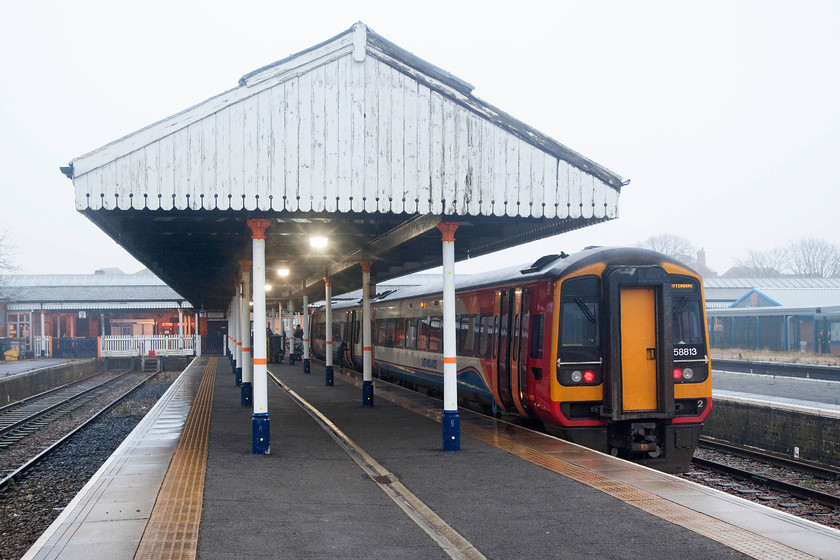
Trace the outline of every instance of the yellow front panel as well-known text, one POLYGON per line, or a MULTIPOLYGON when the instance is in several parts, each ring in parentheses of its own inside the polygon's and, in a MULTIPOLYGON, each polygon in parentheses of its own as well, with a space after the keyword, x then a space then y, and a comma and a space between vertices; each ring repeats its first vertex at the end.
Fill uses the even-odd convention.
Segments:
POLYGON ((656 372, 656 342, 654 289, 647 287, 622 288, 620 292, 622 394, 624 411, 644 411, 657 409, 656 372))

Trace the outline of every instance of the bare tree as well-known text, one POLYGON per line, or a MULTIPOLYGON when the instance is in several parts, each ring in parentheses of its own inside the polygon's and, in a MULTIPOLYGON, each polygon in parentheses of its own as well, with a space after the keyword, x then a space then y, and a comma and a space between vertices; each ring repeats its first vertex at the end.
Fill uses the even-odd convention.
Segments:
POLYGON ((803 238, 791 243, 787 250, 787 255, 790 269, 796 274, 804 276, 835 277, 840 275, 840 247, 825 240, 817 238, 803 238))
POLYGON ((11 238, 11 234, 9 228, 6 228, 0 231, 0 274, 8 274, 15 270, 13 259, 13 255, 15 248, 12 243, 11 238))
POLYGON ((692 267, 696 261, 697 249, 691 242, 684 238, 673 234, 660 234, 649 238, 640 244, 641 247, 647 248, 662 253, 692 267))
POLYGON ((775 249, 768 251, 758 251, 750 250, 747 257, 742 259, 733 259, 735 266, 742 269, 741 274, 757 277, 777 277, 782 275, 785 270, 789 268, 788 258, 786 252, 781 249, 775 249))
MULTIPOLYGON (((14 252, 14 247, 11 243, 11 235, 8 227, 0 231, 0 301, 10 300, 13 295, 9 285, 9 278, 7 275, 14 271, 15 268, 12 257, 14 252)), ((0 312, 0 327, 6 324, 6 318, 0 312)))

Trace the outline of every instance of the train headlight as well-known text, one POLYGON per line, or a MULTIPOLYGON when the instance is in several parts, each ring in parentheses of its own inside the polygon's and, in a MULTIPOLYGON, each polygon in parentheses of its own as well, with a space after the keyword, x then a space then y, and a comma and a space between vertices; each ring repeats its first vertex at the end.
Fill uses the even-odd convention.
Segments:
POLYGON ((583 378, 583 373, 577 370, 576 370, 571 373, 571 380, 575 383, 580 383, 583 378))
POLYGON ((687 380, 691 380, 692 379, 694 375, 694 371, 692 368, 688 367, 684 369, 682 373, 682 377, 687 380))

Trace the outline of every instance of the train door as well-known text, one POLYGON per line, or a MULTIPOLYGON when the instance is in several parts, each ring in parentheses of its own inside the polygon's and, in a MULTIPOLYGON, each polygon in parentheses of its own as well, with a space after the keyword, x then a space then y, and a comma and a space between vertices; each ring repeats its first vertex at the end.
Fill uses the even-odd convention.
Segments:
POLYGON ((362 346, 360 325, 358 321, 357 314, 355 310, 346 311, 346 331, 349 356, 349 361, 353 364, 359 365, 362 359, 362 346))
POLYGON ((510 395, 515 407, 522 415, 526 415, 527 401, 525 396, 527 387, 527 364, 528 352, 526 343, 529 318, 528 308, 530 299, 527 293, 521 289, 517 289, 513 292, 512 301, 513 307, 509 331, 510 359, 509 373, 510 377, 510 395))
POLYGON ((503 408, 515 408, 512 396, 510 351, 511 347, 510 340, 512 312, 512 301, 511 292, 507 291, 496 292, 496 311, 495 316, 496 332, 494 354, 495 362, 497 391, 500 399, 499 405, 503 408))
POLYGON ((604 410, 615 421, 642 418, 673 418, 674 412, 673 354, 671 278, 660 265, 608 267, 604 274, 604 288, 609 310, 609 365, 605 381, 604 410))
POLYGON ((653 287, 622 287, 620 291, 621 354, 622 388, 622 402, 624 411, 649 411, 657 409, 657 372, 656 315, 654 291, 653 287))

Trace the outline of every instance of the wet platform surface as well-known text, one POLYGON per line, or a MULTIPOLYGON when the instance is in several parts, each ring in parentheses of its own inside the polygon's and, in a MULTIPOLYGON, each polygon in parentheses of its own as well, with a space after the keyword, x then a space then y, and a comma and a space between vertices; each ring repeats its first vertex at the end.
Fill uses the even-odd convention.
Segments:
POLYGON ((0 379, 6 377, 37 370, 65 364, 75 361, 84 361, 82 360, 76 360, 69 358, 39 358, 37 359, 7 361, 0 361, 0 379))
MULTIPOLYGON (((186 472, 203 467, 203 499, 195 512, 195 481, 168 487, 142 463, 165 446, 174 466, 181 451, 172 442, 176 425, 191 426, 179 416, 163 423, 158 439, 151 428, 132 435, 141 442, 123 444, 136 450, 150 445, 156 452, 122 453, 124 473, 110 473, 115 490, 129 477, 136 477, 135 495, 155 495, 156 505, 167 504, 163 515, 138 504, 128 523, 95 513, 108 505, 107 491, 97 493, 102 482, 88 485, 89 498, 77 497, 29 558, 135 558, 128 545, 117 554, 109 541, 133 543, 138 557, 161 558, 184 557, 185 551, 203 559, 262 558, 584 558, 832 558, 840 548, 840 533, 739 498, 486 417, 461 410, 461 451, 442 452, 439 402, 396 387, 376 385, 374 407, 362 407, 362 391, 355 380, 337 374, 334 388, 325 386, 323 369, 313 362, 312 374, 303 374, 301 365, 268 365, 283 387, 269 381, 271 455, 251 454, 251 409, 243 406, 228 360, 203 357, 194 361, 180 380, 182 395, 161 410, 199 393, 199 382, 214 370, 211 405, 201 409, 201 395, 190 416, 210 416, 206 462, 187 463, 186 472), (195 543, 176 529, 184 516, 201 519, 195 543), (153 553, 140 542, 149 538, 160 544, 153 553), (177 511, 179 501, 190 511, 177 511)), ((131 501, 118 493, 111 500, 131 501)))
POLYGON ((729 398, 748 398, 760 401, 772 401, 781 404, 815 408, 840 413, 840 382, 821 380, 720 371, 714 370, 713 375, 713 394, 729 398))

